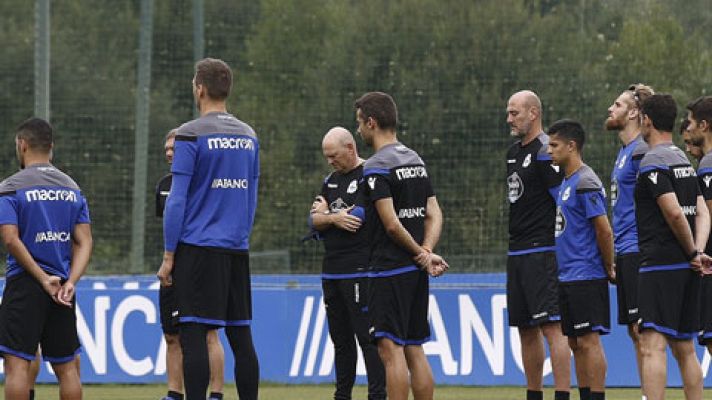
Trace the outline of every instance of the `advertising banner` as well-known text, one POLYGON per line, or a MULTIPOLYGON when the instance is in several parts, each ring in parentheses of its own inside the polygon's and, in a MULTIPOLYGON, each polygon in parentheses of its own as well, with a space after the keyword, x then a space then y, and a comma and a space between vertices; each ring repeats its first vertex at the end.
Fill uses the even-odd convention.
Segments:
MULTIPOLYGON (((520 351, 520 341, 516 329, 508 327, 504 276, 500 274, 453 274, 431 280, 430 310, 431 341, 423 346, 430 361, 437 384, 468 385, 524 385, 525 381, 520 351)), ((142 383, 165 382, 165 360, 166 346, 160 328, 157 282, 150 277, 85 278, 78 288, 77 324, 82 347, 81 361, 82 381, 88 383, 142 383)), ((286 383, 327 383, 334 381, 334 353, 329 336, 319 277, 300 275, 260 276, 253 276, 253 335, 259 359, 262 380, 286 383)), ((614 324, 611 334, 602 339, 608 362, 607 386, 639 386, 634 352, 625 328, 614 324)), ((710 366, 710 357, 703 347, 696 346, 702 363, 706 386, 712 386, 712 378, 706 376, 710 366)), ((673 358, 669 355, 669 386, 681 386, 681 380, 673 358)), ((227 381, 232 381, 233 362, 227 342, 222 332, 221 338, 225 347, 227 381)), ((55 381, 50 368, 44 363, 38 381, 47 382, 55 381)), ((359 351, 357 382, 365 383, 365 368, 359 351)), ((611 286, 611 321, 616 322, 615 288, 611 286)), ((553 384, 549 359, 544 366, 545 384, 553 384)))

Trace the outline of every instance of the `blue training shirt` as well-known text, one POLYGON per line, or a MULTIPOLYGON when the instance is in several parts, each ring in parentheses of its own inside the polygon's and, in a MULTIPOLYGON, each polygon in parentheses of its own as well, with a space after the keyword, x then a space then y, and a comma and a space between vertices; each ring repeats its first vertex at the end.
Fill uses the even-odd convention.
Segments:
POLYGON ((555 231, 556 243, 556 251, 559 273, 559 281, 564 282, 603 279, 607 277, 604 269, 601 255, 597 244, 595 231, 591 219, 606 214, 605 194, 600 180, 593 170, 584 164, 574 174, 562 181, 557 199, 555 231))
POLYGON ((173 177, 172 187, 166 203, 164 222, 165 250, 174 251, 179 242, 197 246, 247 252, 257 203, 257 190, 259 174, 259 145, 254 131, 250 126, 227 113, 213 112, 182 125, 177 131, 174 158, 171 170, 173 177))
POLYGON ((638 233, 635 215, 635 208, 634 193, 641 160, 648 150, 648 146, 639 134, 638 137, 620 149, 611 176, 611 190, 610 194, 612 210, 612 225, 614 237, 615 252, 619 255, 639 252, 638 243, 638 233))
MULTIPOLYGON (((35 261, 46 273, 68 279, 72 254, 72 236, 76 224, 90 223, 87 203, 78 186, 70 177, 50 164, 33 164, 9 177, 0 184, 0 225, 17 225, 21 240, 35 261)), ((26 271, 12 255, 8 255, 6 278, 26 271)))

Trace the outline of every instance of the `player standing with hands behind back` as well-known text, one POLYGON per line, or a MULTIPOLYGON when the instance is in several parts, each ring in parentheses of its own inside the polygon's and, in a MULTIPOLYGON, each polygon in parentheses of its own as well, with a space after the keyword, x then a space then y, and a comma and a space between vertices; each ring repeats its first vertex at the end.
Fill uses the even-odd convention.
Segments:
POLYGON ((5 373, 5 398, 9 400, 23 400, 28 398, 30 391, 29 367, 40 343, 44 360, 50 362, 59 382, 61 400, 81 399, 82 389, 77 365, 80 348, 76 324, 75 303, 75 286, 85 271, 92 252, 92 238, 87 203, 76 183, 68 176, 51 164, 53 144, 53 129, 49 123, 39 118, 31 118, 20 125, 15 139, 20 171, 0 183, 0 235, 8 252, 6 283, 0 315, 0 350, 3 354, 5 373))
POLYGON ((549 138, 548 151, 554 164, 562 168, 565 175, 560 187, 556 203, 557 209, 555 229, 557 258, 559 275, 559 305, 562 318, 561 327, 574 353, 577 380, 580 388, 590 389, 581 391, 581 400, 605 400, 606 359, 599 336, 610 333, 610 306, 608 280, 615 281, 613 261, 613 234, 607 217, 604 191, 600 179, 590 167, 582 162, 582 153, 585 141, 585 131, 579 122, 565 119, 555 122, 548 130, 549 138))
POLYGON ((390 95, 379 92, 364 93, 355 103, 358 132, 366 143, 374 148, 375 154, 364 163, 367 200, 373 204, 376 216, 366 224, 374 223, 369 275, 370 279, 368 309, 371 320, 370 332, 376 343, 386 371, 386 387, 389 400, 407 400, 410 387, 416 400, 428 400, 433 398, 434 384, 431 370, 421 345, 429 339, 430 329, 427 317, 429 296, 429 276, 439 276, 449 267, 440 256, 432 252, 439 239, 442 227, 442 215, 424 163, 417 153, 400 143, 396 134, 398 119, 396 104, 390 95))
POLYGON ((639 309, 640 317, 643 391, 648 400, 663 400, 667 375, 666 347, 670 346, 679 366, 686 400, 702 399, 702 372, 692 340, 698 335, 700 324, 700 270, 709 264, 709 257, 701 252, 706 245, 710 229, 709 212, 700 191, 695 171, 682 151, 672 143, 672 132, 677 113, 677 105, 670 95, 656 94, 646 99, 641 105, 642 123, 642 134, 650 149, 642 159, 635 191, 635 207, 639 236, 639 246, 642 258, 639 274, 639 309))

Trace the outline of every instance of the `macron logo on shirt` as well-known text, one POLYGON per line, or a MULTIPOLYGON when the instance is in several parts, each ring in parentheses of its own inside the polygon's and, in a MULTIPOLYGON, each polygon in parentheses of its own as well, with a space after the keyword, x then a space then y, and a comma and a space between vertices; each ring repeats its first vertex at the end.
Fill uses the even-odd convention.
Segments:
POLYGON ((62 201, 77 202, 77 197, 75 192, 68 190, 56 189, 58 190, 37 189, 33 190, 30 190, 25 193, 27 202, 38 201, 62 201))
POLYGON ((211 138, 207 139, 208 145, 208 150, 221 149, 248 150, 254 151, 254 142, 249 139, 237 137, 222 137, 220 138, 211 138))

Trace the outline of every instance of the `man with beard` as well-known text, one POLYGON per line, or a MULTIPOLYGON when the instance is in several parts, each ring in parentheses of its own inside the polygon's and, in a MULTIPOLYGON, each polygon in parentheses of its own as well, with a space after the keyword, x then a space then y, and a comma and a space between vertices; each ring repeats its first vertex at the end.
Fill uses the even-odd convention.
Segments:
POLYGON ((605 123, 605 128, 610 131, 617 131, 622 145, 615 162, 611 177, 611 188, 610 192, 612 212, 612 223, 614 238, 618 310, 618 324, 628 326, 628 333, 633 342, 636 353, 639 378, 641 361, 640 342, 637 324, 638 320, 638 271, 640 264, 640 254, 638 246, 638 235, 635 216, 634 191, 641 160, 649 148, 641 136, 641 124, 640 104, 654 93, 650 87, 640 83, 632 85, 618 96, 608 110, 608 117, 605 123))
MULTIPOLYGON (((697 173, 699 185, 707 207, 712 211, 712 96, 705 96, 697 99, 687 105, 688 114, 685 129, 682 133, 686 144, 686 150, 699 161, 697 173)), ((705 345, 712 355, 712 277, 706 276, 702 279, 701 288, 701 326, 703 331, 699 339, 700 344, 705 345)), ((712 243, 708 240, 705 253, 710 254, 712 250, 712 243)))
MULTIPOLYGON (((520 139, 507 150, 507 171, 508 199, 510 203, 509 224, 509 247, 507 263, 507 304, 509 315, 509 326, 517 326, 521 340, 521 352, 527 383, 527 400, 539 400, 543 399, 542 380, 545 354, 542 333, 548 343, 551 355, 555 386, 555 400, 569 399, 570 381, 570 349, 561 329, 558 299, 558 281, 554 237, 555 199, 563 176, 558 167, 552 165, 551 158, 547 153, 548 137, 542 130, 542 108, 540 100, 534 92, 526 90, 512 94, 507 105, 507 122, 511 128, 511 135, 520 139)), ((585 393, 589 388, 579 388, 585 393)))
POLYGON ((700 191, 695 171, 682 151, 673 144, 671 135, 677 112, 676 103, 670 95, 655 94, 641 104, 641 133, 650 149, 642 159, 635 189, 635 208, 641 258, 639 273, 639 319, 643 392, 649 400, 663 400, 667 375, 666 346, 670 347, 680 369, 686 400, 702 399, 702 373, 692 340, 699 334, 699 300, 701 279, 698 272, 709 267, 710 258, 700 250, 706 246, 710 228, 709 212, 700 191))

